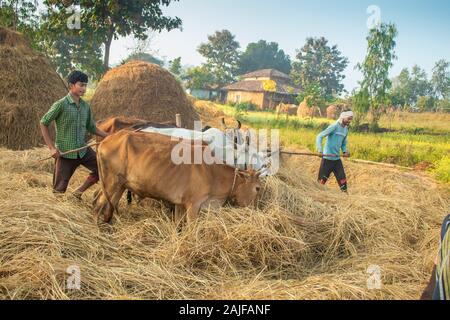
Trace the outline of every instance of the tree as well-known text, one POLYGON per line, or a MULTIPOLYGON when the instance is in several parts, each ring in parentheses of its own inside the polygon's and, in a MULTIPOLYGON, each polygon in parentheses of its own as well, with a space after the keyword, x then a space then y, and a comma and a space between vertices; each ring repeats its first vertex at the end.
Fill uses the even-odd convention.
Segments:
POLYGON ((330 100, 335 96, 343 92, 344 88, 342 81, 345 77, 343 73, 349 62, 347 58, 342 56, 336 45, 330 47, 327 40, 323 37, 319 38, 307 38, 306 43, 303 48, 297 51, 296 60, 292 65, 291 75, 295 83, 305 88, 314 84, 318 84, 321 89, 320 95, 323 99, 330 100))
POLYGON ((267 43, 265 40, 261 40, 256 43, 250 43, 240 57, 238 65, 239 74, 243 74, 262 69, 275 69, 285 73, 289 74, 291 70, 291 62, 290 58, 283 50, 279 49, 278 43, 274 42, 267 43))
POLYGON ((390 97, 392 104, 396 106, 400 106, 404 107, 413 103, 411 81, 409 70, 405 68, 400 72, 399 76, 395 77, 392 82, 392 89, 390 97))
POLYGON ((420 96, 421 97, 427 96, 432 93, 432 88, 430 83, 427 79, 427 75, 425 71, 416 65, 412 67, 411 76, 411 99, 412 104, 416 104, 420 96))
MULTIPOLYGON (((173 29, 181 27, 181 20, 177 17, 173 18, 165 16, 162 11, 162 6, 169 6, 172 1, 179 1, 177 0, 141 0, 129 1, 107 0, 78 0, 77 2, 82 9, 80 13, 81 25, 81 29, 76 29, 78 36, 94 35, 104 46, 104 51, 103 66, 106 71, 109 67, 110 50, 113 39, 132 35, 138 39, 146 39, 148 36, 148 29, 160 32, 163 30, 169 31, 173 29)), ((64 31, 67 27, 67 22, 74 13, 66 10, 76 1, 70 0, 65 1, 55 0, 43 0, 49 11, 48 19, 50 23, 57 26, 59 31, 64 31)))
POLYGON ((433 69, 431 82, 433 89, 434 93, 438 99, 450 99, 450 62, 443 59, 436 62, 436 63, 433 69))
POLYGON ((169 71, 174 75, 180 77, 182 74, 182 68, 181 61, 181 57, 179 57, 169 62, 169 71))
POLYGON ((235 40, 235 36, 231 34, 231 32, 227 30, 223 30, 221 31, 216 31, 215 34, 208 36, 208 42, 200 45, 198 49, 199 53, 206 58, 205 66, 214 76, 218 85, 222 86, 233 81, 235 77, 237 69, 237 65, 239 60, 239 54, 238 50, 240 47, 239 43, 235 40))
POLYGON ((125 59, 120 63, 123 64, 135 60, 143 61, 161 66, 161 67, 164 66, 164 61, 156 57, 149 53, 143 52, 133 52, 125 59))
POLYGON ((184 75, 182 75, 182 79, 186 82, 186 88, 191 89, 189 90, 202 89, 206 87, 206 86, 214 84, 216 80, 213 74, 204 66, 195 67, 188 69, 184 75))
POLYGON ((101 42, 94 37, 90 36, 81 37, 75 34, 68 29, 60 33, 54 33, 52 28, 46 28, 46 24, 43 24, 40 36, 41 44, 41 50, 49 57, 57 72, 64 77, 75 69, 79 69, 85 71, 92 80, 99 80, 105 72, 102 60, 102 51, 101 42))
POLYGON ((357 128, 361 125, 362 121, 365 117, 370 109, 370 107, 369 94, 367 90, 363 89, 358 91, 354 93, 351 99, 352 111, 353 109, 354 115, 354 126, 357 128))
POLYGON ((37 0, 30 1, 24 0, 4 0, 0 2, 0 25, 20 32, 24 34, 30 42, 34 49, 38 49, 37 33, 39 32, 39 18, 37 12, 37 0))
POLYGON ((367 54, 363 63, 358 63, 357 68, 363 73, 363 79, 361 83, 362 90, 368 91, 370 105, 370 111, 372 115, 372 127, 376 128, 383 109, 383 105, 387 103, 388 92, 392 84, 389 78, 389 71, 393 64, 393 60, 396 59, 395 50, 396 43, 395 38, 397 35, 397 30, 394 24, 386 24, 382 23, 379 27, 371 29, 367 38, 368 43, 367 54))

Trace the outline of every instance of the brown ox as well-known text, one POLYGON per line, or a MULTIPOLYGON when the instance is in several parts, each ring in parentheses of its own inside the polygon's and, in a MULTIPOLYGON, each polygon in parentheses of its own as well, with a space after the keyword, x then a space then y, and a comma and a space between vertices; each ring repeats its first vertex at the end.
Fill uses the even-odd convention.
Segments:
MULTIPOLYGON (((178 225, 185 215, 188 223, 195 220, 200 210, 209 206, 215 207, 222 206, 228 200, 239 206, 247 206, 254 202, 261 187, 259 177, 260 173, 253 170, 243 171, 237 171, 231 167, 219 164, 184 164, 178 165, 173 162, 171 156, 173 148, 180 143, 187 143, 192 153, 190 158, 194 160, 194 148, 189 140, 180 142, 172 141, 170 137, 158 134, 127 131, 121 131, 107 138, 101 143, 98 149, 98 162, 102 191, 94 198, 94 211, 95 215, 104 214, 104 222, 110 222, 114 211, 118 212, 118 203, 123 193, 127 189, 141 197, 167 201, 175 204, 175 221, 178 225)), ((203 152, 208 146, 204 145, 199 145, 203 152)))
MULTIPOLYGON (((120 117, 113 117, 103 120, 97 121, 97 127, 105 132, 109 134, 113 134, 119 131, 124 129, 128 130, 136 130, 150 126, 156 128, 175 128, 176 124, 168 122, 162 123, 156 123, 147 121, 142 119, 119 116, 120 117)), ((127 200, 128 204, 132 204, 132 194, 129 190, 127 193, 127 200)), ((101 142, 104 138, 97 136, 96 138, 96 142, 101 142)), ((138 198, 138 203, 140 200, 138 198)))

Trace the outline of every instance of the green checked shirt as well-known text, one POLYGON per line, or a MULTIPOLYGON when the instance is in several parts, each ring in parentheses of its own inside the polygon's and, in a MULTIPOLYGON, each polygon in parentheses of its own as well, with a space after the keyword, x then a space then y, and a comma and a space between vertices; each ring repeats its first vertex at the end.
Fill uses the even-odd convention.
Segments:
MULTIPOLYGON (((55 121, 56 127, 56 148, 62 153, 86 146, 86 133, 88 132, 92 134, 96 134, 96 124, 92 114, 91 109, 88 103, 81 99, 78 107, 69 93, 67 96, 53 104, 49 111, 45 114, 41 120, 42 124, 48 127, 52 121, 55 121)), ((87 150, 68 154, 64 156, 64 158, 71 159, 77 159, 79 153, 80 159, 86 154, 87 150)))

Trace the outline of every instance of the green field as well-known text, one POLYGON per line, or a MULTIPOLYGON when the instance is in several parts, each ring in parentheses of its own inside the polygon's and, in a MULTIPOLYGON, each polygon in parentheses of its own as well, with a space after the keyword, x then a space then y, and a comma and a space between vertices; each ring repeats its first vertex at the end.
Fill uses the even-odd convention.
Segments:
MULTIPOLYGON (((381 119, 380 124, 382 128, 390 129, 390 132, 378 133, 365 133, 351 132, 348 146, 353 158, 393 164, 410 167, 421 166, 427 168, 436 178, 445 183, 450 184, 450 114, 434 114, 430 113, 424 114, 399 113, 390 118, 386 117, 381 119)), ((277 117, 276 113, 266 112, 250 112, 237 114, 233 107, 222 105, 216 105, 228 115, 237 117, 250 126, 257 129, 266 128, 279 129, 283 145, 287 147, 291 146, 304 147, 315 152, 315 139, 318 133, 334 121, 322 118, 302 119, 292 116, 288 118, 284 115, 277 117)))

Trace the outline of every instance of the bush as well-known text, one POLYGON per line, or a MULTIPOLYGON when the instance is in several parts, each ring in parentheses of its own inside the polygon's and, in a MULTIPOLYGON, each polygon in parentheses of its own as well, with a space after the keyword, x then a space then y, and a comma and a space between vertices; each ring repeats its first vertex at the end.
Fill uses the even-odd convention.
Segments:
POLYGON ((250 102, 243 102, 241 103, 237 103, 233 105, 235 108, 237 112, 245 112, 243 113, 250 111, 255 111, 257 108, 258 107, 254 104, 250 102))
POLYGON ((439 161, 435 164, 435 169, 434 167, 433 172, 437 179, 438 179, 447 183, 450 183, 450 157, 445 156, 447 157, 444 157, 439 161))

